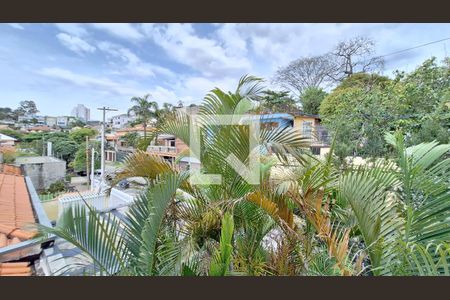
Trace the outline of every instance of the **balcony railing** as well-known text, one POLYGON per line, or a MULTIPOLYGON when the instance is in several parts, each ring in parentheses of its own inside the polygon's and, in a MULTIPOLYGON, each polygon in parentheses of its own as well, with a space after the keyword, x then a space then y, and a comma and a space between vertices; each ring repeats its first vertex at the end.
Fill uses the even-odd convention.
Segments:
POLYGON ((147 147, 147 151, 153 153, 166 153, 177 154, 177 150, 176 147, 170 146, 165 146, 151 145, 147 147))
POLYGON ((330 141, 330 136, 326 128, 322 126, 318 125, 313 127, 312 127, 310 131, 308 132, 301 131, 302 136, 309 138, 307 137, 309 137, 311 141, 311 144, 316 145, 329 145, 330 141))

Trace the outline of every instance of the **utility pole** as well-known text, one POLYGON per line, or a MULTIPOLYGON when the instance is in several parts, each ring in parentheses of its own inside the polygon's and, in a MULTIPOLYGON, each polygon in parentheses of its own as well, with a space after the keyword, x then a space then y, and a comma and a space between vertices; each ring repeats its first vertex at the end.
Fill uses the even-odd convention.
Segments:
POLYGON ((95 149, 92 145, 91 150, 91 182, 90 190, 93 191, 94 189, 94 178, 95 160, 95 149))
POLYGON ((102 108, 97 108, 98 110, 102 110, 103 112, 102 130, 101 139, 101 186, 104 182, 105 168, 105 126, 106 118, 105 118, 107 110, 108 111, 117 111, 117 109, 113 109, 108 107, 103 106, 102 108))
POLYGON ((86 136, 86 142, 85 140, 86 146, 86 151, 85 149, 86 155, 86 174, 88 186, 89 186, 90 182, 89 175, 89 138, 90 137, 86 136))

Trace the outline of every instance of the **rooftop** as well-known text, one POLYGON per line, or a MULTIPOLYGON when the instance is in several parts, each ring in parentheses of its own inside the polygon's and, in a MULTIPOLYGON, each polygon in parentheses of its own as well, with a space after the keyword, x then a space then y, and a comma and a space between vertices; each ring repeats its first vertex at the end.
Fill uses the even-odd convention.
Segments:
POLYGON ((10 140, 8 141, 14 141, 18 140, 14 138, 4 134, 0 133, 0 140, 6 141, 10 140))
POLYGON ((65 162, 61 160, 54 157, 46 156, 31 156, 29 157, 17 157, 16 160, 16 165, 27 164, 33 164, 48 163, 65 162))
MULTIPOLYGON (((34 237, 35 233, 26 228, 27 225, 35 223, 35 219, 25 180, 23 176, 4 174, 0 174, 0 248, 16 244, 34 237)), ((0 258, 2 261, 7 260, 15 260, 26 254, 19 251, 19 253, 15 253, 7 254, 0 258)), ((0 270, 0 275, 2 275, 3 270, 0 270)))

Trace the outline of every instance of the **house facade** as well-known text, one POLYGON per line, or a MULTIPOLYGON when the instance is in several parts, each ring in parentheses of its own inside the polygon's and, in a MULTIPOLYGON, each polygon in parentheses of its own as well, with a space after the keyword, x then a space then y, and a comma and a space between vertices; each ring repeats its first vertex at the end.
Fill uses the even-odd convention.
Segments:
POLYGON ((121 115, 117 115, 110 118, 111 127, 115 129, 122 129, 128 126, 132 121, 136 120, 137 119, 133 116, 130 116, 126 114, 119 114, 121 115))
POLYGON ((301 135, 309 139, 312 153, 318 155, 323 155, 329 152, 329 145, 330 139, 328 131, 321 125, 321 121, 319 116, 309 114, 299 113, 294 115, 293 123, 293 127, 301 133, 301 135))

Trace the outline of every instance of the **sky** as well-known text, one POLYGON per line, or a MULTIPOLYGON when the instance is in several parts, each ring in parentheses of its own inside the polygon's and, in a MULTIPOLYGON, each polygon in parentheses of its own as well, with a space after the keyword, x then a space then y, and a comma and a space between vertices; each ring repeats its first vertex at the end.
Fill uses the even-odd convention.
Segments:
MULTIPOLYGON (((42 115, 68 115, 77 104, 83 104, 91 109, 91 119, 98 120, 102 117, 98 107, 107 106, 118 109, 120 113, 126 113, 131 97, 150 94, 150 99, 160 103, 167 102, 175 104, 180 100, 186 105, 194 103, 199 104, 208 91, 216 87, 226 90, 234 90, 240 77, 249 74, 265 78, 267 86, 276 89, 271 82, 277 69, 300 57, 324 54, 332 49, 338 42, 357 36, 367 36, 376 42, 376 55, 383 55, 419 45, 450 37, 450 24, 355 24, 319 24, 254 24, 199 24, 129 24, 125 23, 69 24, 24 24, 0 24, 0 107, 17 107, 20 101, 33 99, 42 115)), ((392 76, 394 70, 411 71, 426 59, 435 56, 440 60, 450 53, 450 40, 385 57, 384 75, 392 76)))

